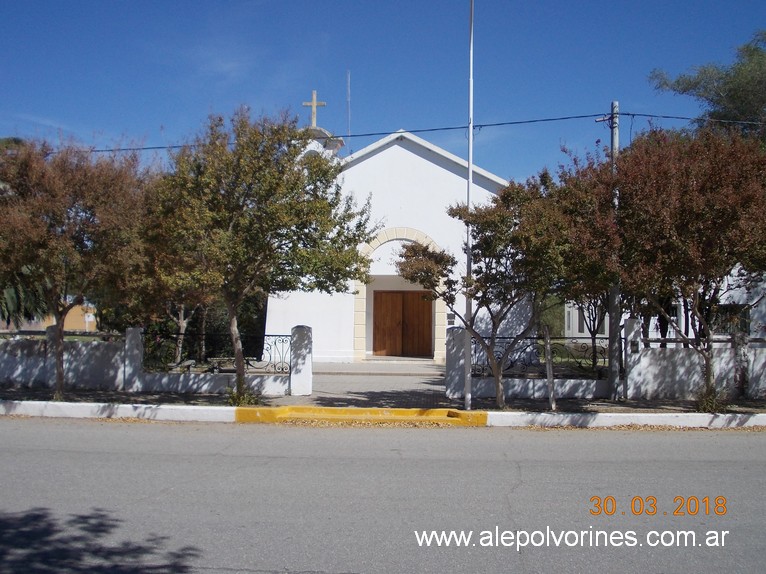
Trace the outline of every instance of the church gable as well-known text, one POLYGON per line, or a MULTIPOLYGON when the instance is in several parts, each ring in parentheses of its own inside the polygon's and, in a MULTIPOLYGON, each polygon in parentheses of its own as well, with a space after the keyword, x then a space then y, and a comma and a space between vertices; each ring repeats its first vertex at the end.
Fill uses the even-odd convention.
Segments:
MULTIPOLYGON (((343 159, 344 172, 354 171, 360 165, 382 163, 385 169, 393 168, 402 170, 417 165, 418 171, 434 175, 438 172, 450 173, 465 184, 467 173, 467 161, 423 139, 404 131, 398 131, 343 159)), ((479 188, 495 194, 510 182, 474 165, 473 170, 473 183, 479 188)), ((418 172, 410 175, 419 176, 418 172)))
MULTIPOLYGON (((431 237, 441 247, 456 253, 461 251, 465 225, 447 215, 447 207, 466 200, 467 162, 424 140, 405 132, 398 132, 386 137, 343 160, 344 166, 341 176, 341 184, 344 191, 354 196, 359 202, 371 197, 372 219, 387 228, 405 227, 419 230, 431 237)), ((507 185, 506 181, 485 171, 475 169, 472 202, 484 203, 494 194, 507 185)))

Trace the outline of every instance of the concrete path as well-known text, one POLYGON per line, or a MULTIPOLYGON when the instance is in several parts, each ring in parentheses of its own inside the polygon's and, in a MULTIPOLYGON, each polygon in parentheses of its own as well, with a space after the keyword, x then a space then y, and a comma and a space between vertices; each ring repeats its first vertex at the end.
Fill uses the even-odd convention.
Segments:
POLYGON ((435 365, 432 361, 420 360, 400 361, 385 360, 357 363, 314 363, 313 392, 311 396, 301 397, 286 396, 267 400, 269 405, 277 406, 298 405, 310 405, 321 407, 427 408, 457 408, 461 405, 446 398, 444 384, 444 365, 435 365))

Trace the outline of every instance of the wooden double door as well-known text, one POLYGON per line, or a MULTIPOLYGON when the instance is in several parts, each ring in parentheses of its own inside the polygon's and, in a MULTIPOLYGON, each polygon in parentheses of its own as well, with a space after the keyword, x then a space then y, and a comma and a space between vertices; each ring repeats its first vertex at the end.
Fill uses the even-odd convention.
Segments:
POLYGON ((380 356, 433 357, 432 337, 433 333, 432 301, 425 298, 427 291, 375 291, 373 306, 373 354, 380 356))

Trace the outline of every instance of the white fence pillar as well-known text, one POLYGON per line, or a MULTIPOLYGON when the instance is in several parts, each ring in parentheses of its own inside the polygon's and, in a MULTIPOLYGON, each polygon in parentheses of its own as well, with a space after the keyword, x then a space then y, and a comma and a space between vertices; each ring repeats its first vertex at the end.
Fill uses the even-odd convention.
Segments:
POLYGON ((635 376, 632 377, 633 371, 639 364, 642 347, 642 342, 641 321, 637 319, 626 319, 625 324, 626 343, 625 346, 625 381, 623 389, 623 399, 631 398, 635 395, 633 387, 635 382, 635 376))
POLYGON ((446 340, 446 365, 445 378, 446 396, 451 399, 463 398, 465 394, 465 372, 464 368, 465 360, 465 337, 470 336, 467 330, 462 327, 454 326, 447 329, 446 340))
POLYGON ((307 396, 312 394, 313 380, 313 353, 312 330, 310 326, 294 326, 291 331, 291 348, 290 395, 297 396, 307 396))
POLYGON ((139 392, 143 390, 143 356, 144 354, 143 341, 140 328, 130 328, 126 330, 125 338, 124 367, 123 386, 124 390, 134 392, 139 392))

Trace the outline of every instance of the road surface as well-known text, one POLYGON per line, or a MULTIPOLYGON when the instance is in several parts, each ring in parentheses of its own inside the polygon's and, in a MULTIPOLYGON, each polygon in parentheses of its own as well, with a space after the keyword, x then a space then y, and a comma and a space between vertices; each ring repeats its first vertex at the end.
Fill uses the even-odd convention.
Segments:
POLYGON ((355 573, 429 573, 672 572, 677 573, 762 572, 766 546, 766 503, 762 492, 766 470, 766 433, 735 431, 642 432, 577 430, 331 428, 249 425, 139 423, 0 417, 0 573, 47 572, 355 573))

